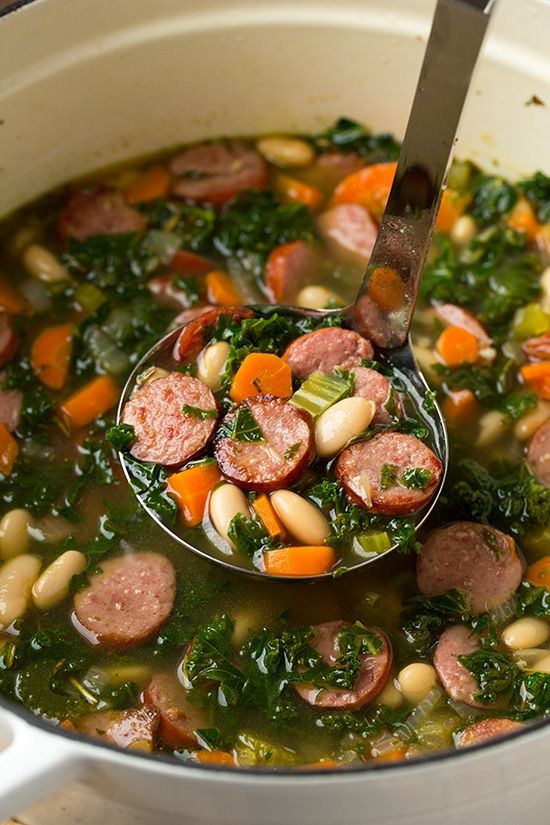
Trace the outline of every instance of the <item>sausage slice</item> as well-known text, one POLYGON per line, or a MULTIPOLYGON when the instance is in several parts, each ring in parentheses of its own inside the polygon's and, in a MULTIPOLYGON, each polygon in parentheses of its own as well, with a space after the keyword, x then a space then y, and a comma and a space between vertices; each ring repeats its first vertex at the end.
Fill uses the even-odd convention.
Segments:
POLYGON ((438 319, 447 326, 457 326, 468 331, 478 339, 481 350, 491 345, 492 341, 486 330, 473 314, 457 305, 451 304, 440 304, 435 306, 435 313, 438 319))
POLYGON ((121 556, 101 562, 101 570, 91 576, 89 585, 74 596, 74 612, 75 626, 91 642, 111 647, 128 649, 140 645, 153 637, 171 613, 175 596, 175 573, 172 564, 162 555, 150 551, 121 556))
POLYGON ((76 726, 79 732, 87 736, 103 740, 124 749, 139 750, 149 752, 153 750, 155 735, 159 720, 156 711, 150 707, 143 707, 138 709, 118 710, 106 710, 85 714, 77 719, 76 726))
POLYGON ((397 394, 393 392, 391 383, 384 375, 373 369, 366 367, 354 367, 354 395, 373 401, 377 407, 371 424, 390 424, 392 420, 392 412, 399 417, 402 412, 402 406, 397 394))
POLYGON ((321 262, 317 251, 304 241, 299 240, 275 248, 269 255, 265 269, 265 284, 268 297, 271 303, 292 303, 303 285, 313 277, 320 266, 321 262))
POLYGON ((457 657, 471 654, 480 648, 480 641, 478 636, 462 625, 455 625, 445 630, 438 641, 433 658, 433 663, 440 681, 451 698, 461 701, 473 707, 488 708, 487 704, 480 703, 473 698, 479 689, 476 681, 470 672, 458 661, 457 657))
POLYGON ((250 397, 224 418, 222 427, 232 430, 240 410, 245 409, 251 414, 264 440, 245 441, 223 435, 216 437, 215 456, 224 478, 247 490, 270 491, 289 485, 303 473, 313 458, 313 436, 307 415, 282 399, 269 395, 250 397))
POLYGON ((97 188, 92 190, 79 190, 73 194, 59 216, 58 223, 58 233, 61 240, 65 242, 70 237, 82 241, 94 236, 103 235, 112 235, 140 231, 146 227, 146 219, 140 212, 127 204, 119 192, 97 188))
POLYGON ((177 178, 172 188, 172 193, 178 197, 216 204, 223 204, 245 189, 265 187, 267 180, 267 166, 259 154, 241 141, 217 141, 202 144, 186 149, 172 159, 170 163, 170 170, 177 178))
POLYGON ((550 332, 547 332, 540 336, 530 338, 524 341, 521 346, 523 351, 529 360, 533 362, 544 361, 550 360, 550 332))
POLYGON ((534 434, 529 443, 527 450, 527 460, 535 477, 539 483, 546 487, 550 487, 550 421, 546 421, 534 434))
POLYGON ((365 268, 368 263, 378 234, 377 225, 363 206, 356 204, 339 204, 324 212, 317 218, 317 226, 329 249, 336 257, 365 268))
POLYGON ((329 372, 338 367, 349 369, 360 365, 362 359, 371 359, 374 353, 371 343, 354 331, 337 327, 327 327, 306 334, 293 341, 287 348, 282 357, 290 366, 294 375, 300 380, 304 380, 313 372, 317 370, 329 372))
POLYGON ((18 339, 8 314, 4 312, 0 312, 0 367, 6 364, 12 359, 16 352, 18 347, 18 339))
POLYGON ((4 424, 9 431, 12 432, 17 429, 20 420, 23 398, 22 393, 17 390, 2 389, 0 392, 0 422, 4 424))
POLYGON ((472 522, 456 522, 434 530, 429 534, 418 557, 416 574, 418 587, 422 594, 430 597, 440 595, 454 588, 467 593, 470 611, 477 614, 494 609, 511 597, 521 582, 523 570, 513 538, 492 527, 472 522))
POLYGON ((456 743, 457 747, 464 747, 484 742, 491 739, 498 738, 524 727, 523 724, 517 721, 505 718, 486 718, 475 722, 465 727, 456 738, 456 743))
POLYGON ((131 453, 136 459, 171 466, 182 464, 205 448, 215 429, 218 413, 215 397, 207 385, 198 379, 173 371, 168 376, 144 383, 124 406, 121 421, 134 427, 136 438, 131 448, 131 453), (184 412, 184 406, 192 408, 197 412, 184 412), (199 411, 206 413, 203 418, 199 411))
POLYGON ((146 704, 151 706, 158 712, 159 718, 158 735, 162 742, 170 748, 193 747, 197 742, 195 731, 205 726, 203 715, 197 705, 190 702, 187 692, 174 674, 166 672, 159 672, 154 675, 144 691, 143 699, 146 704))
POLYGON ((191 317, 184 327, 174 346, 173 357, 178 361, 190 361, 196 358, 211 336, 213 330, 221 315, 227 315, 231 319, 238 322, 254 317, 254 312, 246 307, 205 307, 188 311, 195 313, 196 317, 191 317))
MULTIPOLYGON (((297 682, 294 686, 298 694, 312 706, 323 708, 354 710, 362 707, 374 699, 383 689, 389 674, 393 657, 391 645, 388 638, 379 628, 369 627, 368 629, 379 637, 383 646, 377 655, 366 654, 362 657, 360 670, 352 690, 315 687, 309 684, 297 682)), ((338 646, 338 636, 341 630, 351 623, 338 620, 315 626, 311 647, 319 653, 326 664, 335 666, 340 653, 338 646)))
POLYGON ((369 440, 355 443, 344 449, 337 461, 336 468, 337 477, 352 501, 374 513, 385 515, 401 515, 415 512, 429 501, 436 489, 440 479, 442 468, 441 462, 428 446, 414 436, 395 432, 379 433, 369 440), (414 486, 411 475, 415 470, 426 471, 426 476, 418 476, 417 483, 425 486, 414 486))

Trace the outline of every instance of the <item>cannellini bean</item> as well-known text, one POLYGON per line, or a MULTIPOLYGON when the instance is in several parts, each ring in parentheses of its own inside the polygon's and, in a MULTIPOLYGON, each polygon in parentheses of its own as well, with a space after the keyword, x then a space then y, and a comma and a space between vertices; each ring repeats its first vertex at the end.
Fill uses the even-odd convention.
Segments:
POLYGON ((38 244, 32 244, 24 250, 22 257, 23 263, 29 274, 43 282, 52 284, 62 281, 69 280, 70 277, 66 269, 60 261, 47 249, 43 246, 38 244))
POLYGON ((430 665, 425 663, 417 662, 408 665, 399 672, 397 679, 403 695, 406 700, 412 704, 417 705, 427 696, 436 684, 436 674, 435 669, 430 665))
POLYGON ((382 691, 376 698, 376 703, 379 705, 384 705, 392 709, 399 707, 403 701, 403 695, 400 689, 394 683, 393 679, 389 679, 382 691))
POLYGON ((502 640, 507 647, 515 650, 527 648, 534 648, 538 647, 546 642, 550 636, 550 624, 542 619, 530 617, 524 617, 515 621, 503 629, 501 636, 502 640))
POLYGON ((37 224, 30 224, 19 229, 9 242, 9 250, 14 255, 20 255, 27 246, 37 240, 41 230, 37 224))
POLYGON ((333 302, 343 306, 344 302, 336 293, 321 285, 310 285, 302 288, 297 295, 295 302, 296 306, 312 309, 323 309, 333 302))
POLYGON ((215 391, 221 386, 221 379, 230 350, 230 345, 224 341, 220 341, 206 347, 199 355, 197 361, 197 377, 209 386, 211 390, 215 391))
POLYGON ((541 301, 540 301, 542 308, 546 313, 550 314, 550 267, 547 267, 542 273, 540 279, 540 284, 542 292, 541 301))
POLYGON ((32 526, 32 518, 30 514, 27 510, 18 508, 7 512, 2 518, 0 522, 0 558, 5 559, 10 559, 27 551, 31 537, 29 531, 32 526))
POLYGON ((228 529, 231 521, 235 515, 240 514, 246 517, 250 517, 250 512, 245 494, 235 485, 228 483, 224 483, 215 489, 210 496, 209 511, 210 519, 215 529, 221 537, 231 544, 228 534, 228 529))
POLYGON ((73 576, 82 572, 86 567, 87 563, 86 556, 79 551, 69 550, 62 554, 49 565, 35 582, 32 589, 32 595, 34 603, 37 608, 45 610, 53 607, 59 603, 67 596, 70 582, 73 576))
POLYGON ((525 649, 519 649, 512 652, 513 659, 520 669, 525 670, 536 670, 537 662, 550 654, 546 649, 536 648, 527 648, 525 649))
POLYGON ((281 168, 305 166, 312 162, 315 156, 315 152, 312 146, 305 141, 296 138, 275 136, 259 139, 256 145, 257 149, 264 158, 269 162, 281 168))
POLYGON ((546 674, 550 674, 550 654, 547 654, 538 660, 532 669, 538 672, 546 674))
POLYGON ((17 619, 21 618, 26 611, 30 600, 32 587, 39 573, 41 565, 40 559, 33 555, 23 554, 6 561, 0 569, 0 626, 4 628, 8 627, 17 619))
POLYGON ((309 501, 290 490, 277 490, 271 494, 270 499, 275 510, 285 529, 300 543, 306 545, 322 545, 330 532, 329 524, 322 512, 309 501))
POLYGON ((510 427, 510 423, 506 421, 502 412, 497 410, 491 410, 480 417, 478 435, 475 444, 478 447, 484 447, 489 446, 496 442, 510 427))
POLYGON ((474 238, 477 229, 475 221, 471 216, 463 215, 456 220, 451 229, 450 236, 454 243, 458 245, 466 245, 474 238))
POLYGON ((517 438, 522 441, 528 440, 550 417, 550 402, 540 399, 537 403, 536 407, 528 412, 517 421, 514 428, 514 433, 517 438))
POLYGON ((374 401, 359 397, 350 397, 341 400, 330 407, 319 416, 315 426, 315 441, 317 453, 324 458, 336 455, 345 445, 348 441, 366 430, 375 414, 376 407, 374 401))
POLYGON ((162 368, 155 366, 151 366, 138 375, 136 381, 136 387, 140 387, 145 384, 168 376, 169 372, 162 368))

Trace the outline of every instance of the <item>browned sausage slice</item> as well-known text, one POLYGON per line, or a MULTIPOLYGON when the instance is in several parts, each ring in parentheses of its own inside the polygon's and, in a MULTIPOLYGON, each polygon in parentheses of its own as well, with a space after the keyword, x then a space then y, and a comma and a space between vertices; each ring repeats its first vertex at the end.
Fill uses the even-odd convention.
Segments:
POLYGON ((74 618, 76 628, 92 643, 125 649, 137 646, 153 637, 171 613, 175 596, 175 573, 172 564, 162 555, 150 551, 121 556, 101 562, 101 571, 90 576, 90 584, 74 596, 74 618))
POLYGON ((170 171, 178 178, 172 188, 173 194, 179 197, 216 204, 224 203, 245 189, 265 187, 267 180, 267 166, 257 152, 240 141, 218 141, 210 143, 205 143, 186 149, 171 160, 170 171))
POLYGON ((478 636, 462 625, 455 625, 444 631, 437 644, 433 659, 434 666, 438 676, 445 689, 451 698, 461 701, 473 707, 486 708, 490 706, 474 700, 474 695, 480 691, 476 681, 470 672, 458 661, 457 657, 470 654, 480 649, 480 641, 478 636))
POLYGON ((198 379, 174 371, 167 376, 145 383, 124 406, 121 420, 134 428, 136 439, 131 448, 131 453, 136 459, 172 466, 182 464, 205 448, 215 429, 218 413, 216 399, 208 386, 198 379), (185 405, 196 410, 184 412, 185 405), (206 415, 202 417, 198 411, 203 411, 206 415))
POLYGON ((154 675, 144 691, 143 698, 145 703, 154 707, 159 715, 159 724, 158 735, 164 744, 172 748, 192 747, 197 744, 196 730, 205 727, 205 721, 201 712, 197 705, 190 702, 187 692, 173 673, 159 672, 154 675))
POLYGON ((511 597, 521 582, 523 569, 513 538, 492 527, 472 522, 456 522, 434 530, 429 534, 417 559, 417 585, 422 594, 430 597, 440 595, 451 589, 459 589, 467 594, 470 610, 477 614, 494 609, 511 597))
POLYGON ((307 415, 282 399, 268 395, 250 397, 225 417, 222 426, 232 428, 239 409, 248 408, 264 440, 246 442, 222 435, 216 438, 215 455, 220 469, 225 478, 246 489, 261 491, 269 491, 289 485, 303 473, 313 458, 313 440, 311 428, 307 415))
POLYGON ((337 257, 364 268, 368 264, 378 233, 378 227, 365 208, 357 204, 339 204, 324 212, 317 218, 317 224, 320 234, 325 240, 330 251, 337 257))
POLYGON ((362 359, 371 359, 374 353, 371 343, 354 331, 337 327, 326 327, 306 334, 293 341, 287 348, 282 357, 289 365, 294 375, 300 380, 304 380, 313 372, 317 370, 328 372, 337 367, 350 369, 361 364, 362 359))
POLYGON ((4 424, 11 433, 18 427, 21 413, 23 397, 21 392, 17 390, 2 389, 0 392, 0 422, 4 424))
POLYGON ((268 297, 272 303, 293 303, 301 287, 311 279, 320 268, 321 264, 319 253, 304 241, 296 241, 275 248, 269 255, 265 269, 265 284, 268 297))
MULTIPOLYGON (((325 688, 320 688, 304 683, 294 683, 294 687, 300 696, 310 704, 317 707, 353 710, 362 707, 374 699, 383 689, 389 674, 393 657, 391 645, 388 638, 379 628, 369 627, 368 629, 379 637, 382 643, 382 649, 375 655, 366 654, 362 657, 360 669, 353 690, 325 688)), ((335 666, 340 653, 338 646, 338 636, 342 629, 350 625, 350 623, 339 620, 315 625, 311 647, 319 653, 326 664, 335 666)))
POLYGON ((353 371, 355 376, 353 395, 372 400, 377 407, 371 424, 391 424, 393 415, 401 416, 402 406, 398 396, 393 390, 390 382, 384 375, 373 369, 366 367, 355 367, 353 371))
POLYGON ((18 339, 9 316, 4 312, 0 312, 0 366, 4 365, 10 361, 16 353, 18 346, 18 339))
POLYGON ((106 710, 85 714, 76 720, 76 726, 79 732, 87 736, 103 740, 122 748, 149 752, 153 750, 155 735, 158 724, 158 715, 152 707, 143 707, 138 709, 118 710, 106 710))
POLYGON ((475 722, 466 727, 456 738, 456 743, 457 747, 463 747, 481 743, 496 738, 502 737, 509 733, 522 729, 524 725, 517 721, 505 718, 486 718, 475 722))
POLYGON ((457 305, 451 304, 440 304, 435 306, 435 312, 437 317, 447 326, 458 326, 474 335, 478 340, 481 349, 490 346, 492 342, 490 337, 485 329, 473 314, 457 305))
POLYGON ((543 333, 543 335, 527 339, 522 344, 522 349, 529 360, 534 362, 550 360, 550 332, 543 333))
POLYGON ((59 216, 58 223, 58 232, 62 241, 66 241, 69 236, 81 241, 94 236, 103 235, 112 235, 140 231, 146 227, 146 219, 140 212, 127 204, 122 195, 118 192, 105 189, 78 190, 71 197, 59 216))
POLYGON ((220 317, 225 315, 238 322, 254 317, 253 311, 246 307, 235 306, 237 307, 207 307, 188 311, 197 313, 197 317, 192 318, 183 328, 174 346, 173 355, 177 361, 190 361, 196 358, 209 339, 220 317))
POLYGON ((401 515, 415 512, 429 501, 438 485, 442 469, 441 463, 431 449, 414 436, 395 432, 379 433, 369 440, 355 443, 344 449, 337 462, 336 475, 346 492, 354 502, 374 513, 385 515, 401 515), (418 480, 423 486, 407 486, 414 470, 426 471, 426 475, 418 480))
POLYGON ((530 440, 527 451, 527 460, 538 482, 546 487, 550 487, 550 420, 539 428, 530 440))

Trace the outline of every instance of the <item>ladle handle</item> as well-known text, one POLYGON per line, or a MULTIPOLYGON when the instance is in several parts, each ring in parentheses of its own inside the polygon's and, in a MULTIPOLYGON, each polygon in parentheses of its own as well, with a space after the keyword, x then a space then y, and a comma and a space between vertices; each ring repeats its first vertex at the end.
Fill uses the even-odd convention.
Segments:
POLYGON ((393 349, 403 345, 407 337, 415 304, 419 284, 432 233, 459 121, 473 72, 495 0, 438 0, 415 95, 390 195, 370 261, 351 312, 354 327, 381 348, 393 349))

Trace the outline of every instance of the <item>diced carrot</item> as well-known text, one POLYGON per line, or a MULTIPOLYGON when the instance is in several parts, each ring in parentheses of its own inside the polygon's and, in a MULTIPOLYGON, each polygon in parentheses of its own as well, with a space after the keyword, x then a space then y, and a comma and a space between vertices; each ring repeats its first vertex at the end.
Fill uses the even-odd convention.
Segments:
POLYGON ((77 729, 70 719, 65 719, 59 723, 59 728, 70 731, 75 732, 77 731, 77 729))
POLYGON ((283 202, 300 203, 315 211, 321 206, 323 199, 323 193, 315 187, 284 174, 279 174, 274 185, 283 202))
POLYGON ((550 400, 550 361, 528 364, 521 367, 520 374, 526 387, 536 393, 538 397, 546 400, 550 400))
POLYGON ((209 751, 205 750, 201 750, 194 753, 194 758, 198 761, 204 764, 217 765, 235 766, 236 762, 234 756, 230 753, 218 750, 209 751))
POLYGON ((207 293, 207 299, 210 304, 221 306, 230 306, 242 304, 242 298, 228 274, 220 270, 213 270, 208 273, 205 278, 207 293))
POLYGON ((531 205, 526 198, 520 197, 508 215, 506 222, 507 226, 519 232, 525 233, 527 239, 531 242, 535 242, 541 226, 531 205))
POLYGON ((550 590, 550 556, 545 556, 532 564, 527 568, 524 579, 534 586, 543 587, 550 590))
POLYGON ((163 167, 159 165, 155 165, 141 173, 139 177, 126 188, 124 195, 128 204, 133 205, 144 203, 160 198, 165 198, 169 192, 171 179, 167 170, 163 167))
POLYGON ((455 427, 464 425, 472 420, 478 408, 478 403, 474 394, 470 389, 462 389, 448 392, 442 403, 442 411, 447 424, 455 427))
POLYGON ((303 765, 304 769, 312 769, 319 770, 339 768, 343 766, 341 765, 343 764, 331 759, 323 759, 316 762, 303 765))
POLYGON ((400 761, 404 759, 406 754, 406 746, 405 745, 401 746, 397 746, 375 757, 377 761, 387 762, 391 762, 400 761))
POLYGON ((213 262, 204 257, 185 250, 180 250, 174 254, 170 262, 169 269, 172 271, 182 275, 193 275, 204 274, 214 269, 213 262))
POLYGON ((177 500, 183 521, 189 526, 196 526, 202 522, 209 494, 221 479, 221 475, 217 465, 213 460, 189 468, 168 477, 167 482, 167 489, 177 500))
POLYGON ((369 212, 372 217, 379 221, 383 214, 389 195, 395 174, 397 164, 393 162, 369 165, 345 177, 336 188, 330 202, 331 206, 343 203, 355 203, 364 206, 369 212))
POLYGON ((19 453, 19 447, 17 442, 8 430, 4 423, 0 422, 0 472, 5 476, 10 476, 16 459, 19 453))
POLYGON ((550 259, 550 222, 540 226, 535 239, 537 247, 545 256, 545 257, 550 259))
POLYGON ((436 349, 444 363, 448 366, 457 366, 464 363, 475 363, 479 354, 479 342, 475 335, 462 327, 454 326, 450 326, 443 330, 436 343, 436 349))
POLYGON ((283 359, 273 354, 265 353, 250 353, 244 360, 234 376, 230 391, 230 396, 232 400, 239 403, 245 399, 260 394, 269 394, 288 399, 292 393, 292 375, 290 367, 283 359))
POLYGON ((403 305, 405 289, 405 286, 402 279, 397 271, 389 267, 376 267, 370 274, 368 282, 368 292, 378 306, 382 309, 389 311, 396 309, 403 305))
POLYGON ((65 385, 70 364, 71 352, 71 337, 74 328, 72 324, 64 324, 45 328, 33 341, 30 354, 30 361, 32 369, 41 382, 52 389, 59 390, 65 385))
POLYGON ((0 279, 0 309, 9 314, 19 314, 27 309, 27 303, 23 297, 14 289, 12 285, 7 282, 3 279, 0 279))
POLYGON ((264 553, 264 565, 266 573, 271 575, 290 576, 307 576, 325 573, 329 571, 335 563, 336 557, 335 551, 329 546, 322 545, 320 546, 293 546, 272 550, 264 553))
POLYGON ((455 190, 448 188, 444 191, 441 201, 436 222, 436 228, 442 232, 449 232, 458 218, 462 216, 469 201, 469 196, 462 195, 455 190))
POLYGON ((281 523, 267 495, 261 494, 253 502, 252 507, 260 519, 265 529, 271 537, 276 537, 283 538, 285 534, 284 528, 281 523))
POLYGON ((68 429, 76 430, 87 425, 108 411, 117 404, 120 393, 119 387, 111 377, 106 375, 101 375, 94 378, 87 384, 76 391, 61 404, 58 410, 58 416, 61 424, 68 429))

